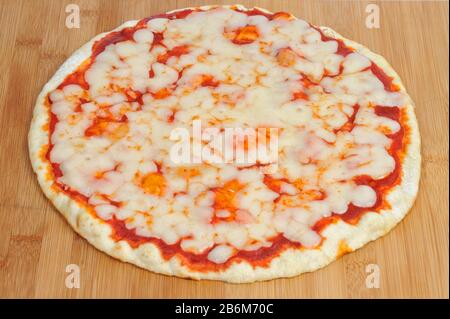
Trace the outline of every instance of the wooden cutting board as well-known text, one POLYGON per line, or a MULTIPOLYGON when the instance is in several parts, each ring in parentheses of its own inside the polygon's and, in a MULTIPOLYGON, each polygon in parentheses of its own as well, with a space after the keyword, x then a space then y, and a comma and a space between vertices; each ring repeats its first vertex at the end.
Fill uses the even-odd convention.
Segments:
POLYGON ((412 211, 391 233, 321 270, 293 278, 251 284, 235 285, 209 281, 199 282, 158 275, 118 261, 98 251, 75 233, 43 195, 33 174, 28 157, 27 136, 35 100, 42 87, 72 52, 98 33, 110 30, 128 20, 141 18, 174 9, 217 2, 180 0, 150 1, 71 0, 67 1, 35 0, 0 0, 0 168, 0 297, 108 297, 237 298, 246 297, 307 298, 324 297, 328 298, 433 297, 449 297, 449 225, 448 220, 449 170, 448 63, 449 47, 448 2, 436 1, 372 1, 380 7, 380 29, 368 29, 365 24, 367 2, 351 1, 241 1, 246 6, 261 6, 273 11, 288 11, 314 24, 330 26, 345 36, 363 44, 386 57, 400 75, 417 106, 416 111, 422 136, 423 165, 419 194, 412 211), (78 4, 81 10, 81 29, 69 29, 65 27, 65 6, 70 3, 78 4), (70 289, 65 287, 66 267, 69 263, 80 266, 80 289, 70 289), (366 288, 367 264, 377 264, 380 271, 380 288, 366 288))

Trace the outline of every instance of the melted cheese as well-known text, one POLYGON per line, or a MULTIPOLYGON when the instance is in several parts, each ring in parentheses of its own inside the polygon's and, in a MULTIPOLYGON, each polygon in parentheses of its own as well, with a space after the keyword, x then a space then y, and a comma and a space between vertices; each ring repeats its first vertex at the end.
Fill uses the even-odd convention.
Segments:
POLYGON ((343 214, 351 203, 358 207, 371 207, 377 202, 377 193, 369 186, 355 184, 354 178, 363 174, 379 180, 394 171, 395 162, 388 152, 392 140, 386 135, 400 130, 399 122, 375 114, 373 105, 402 106, 402 93, 387 92, 382 83, 370 70, 371 61, 357 52, 339 56, 337 41, 322 41, 320 33, 304 21, 290 18, 269 19, 259 15, 249 16, 223 7, 203 12, 194 12, 182 19, 151 18, 145 27, 135 32, 131 40, 110 44, 96 58, 84 75, 90 90, 71 84, 50 93, 51 111, 59 119, 50 140, 54 144, 50 156, 51 161, 60 164, 62 175, 57 181, 88 197, 99 218, 108 220, 115 216, 140 236, 159 238, 168 244, 180 243, 181 249, 194 253, 208 252, 207 258, 214 263, 223 264, 239 250, 253 250, 271 245, 270 239, 280 234, 307 247, 316 247, 322 239, 312 228, 317 221, 334 213, 343 214), (169 138, 171 131, 176 127, 190 128, 193 119, 200 119, 211 127, 269 127, 282 128, 279 134, 277 171, 270 177, 281 182, 270 188, 259 169, 242 163, 212 164, 199 163, 182 169, 168 157, 173 143, 169 138), (223 190, 219 197, 217 190, 234 181, 242 186, 232 190, 233 196, 223 190), (352 128, 343 129, 353 114, 357 103, 359 107, 352 128), (161 45, 152 45, 157 33, 163 36, 161 45), (142 93, 142 106, 136 99, 142 93))

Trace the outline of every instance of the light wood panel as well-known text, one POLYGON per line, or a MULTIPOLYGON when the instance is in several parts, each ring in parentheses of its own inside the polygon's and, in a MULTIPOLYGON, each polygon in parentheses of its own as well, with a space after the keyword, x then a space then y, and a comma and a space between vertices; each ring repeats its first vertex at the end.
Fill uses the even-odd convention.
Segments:
POLYGON ((158 275, 118 261, 98 251, 73 232, 65 221, 44 197, 35 179, 28 159, 26 138, 35 99, 42 87, 59 66, 72 52, 98 33, 112 29, 127 20, 140 18, 173 9, 218 2, 181 0, 149 1, 72 0, 68 1, 0 0, 0 168, 0 297, 170 297, 174 298, 209 297, 270 297, 293 298, 309 297, 368 298, 391 297, 448 297, 449 273, 448 246, 449 242, 448 205, 449 186, 448 137, 449 118, 448 113, 448 2, 402 1, 375 1, 381 9, 381 29, 369 29, 365 27, 365 7, 370 2, 348 1, 241 1, 248 6, 256 5, 274 11, 288 11, 315 24, 330 26, 347 37, 363 44, 386 57, 398 72, 417 105, 417 113, 423 141, 423 170, 419 194, 413 209, 403 222, 388 235, 356 252, 346 256, 322 270, 290 279, 282 279, 253 284, 233 285, 208 281, 198 282, 158 275), (81 28, 69 30, 65 26, 65 5, 75 3, 81 7, 81 28), (371 263, 379 264, 381 272, 381 288, 368 290, 365 285, 365 266, 371 263), (76 263, 81 269, 81 289, 69 289, 65 287, 65 266, 76 263))

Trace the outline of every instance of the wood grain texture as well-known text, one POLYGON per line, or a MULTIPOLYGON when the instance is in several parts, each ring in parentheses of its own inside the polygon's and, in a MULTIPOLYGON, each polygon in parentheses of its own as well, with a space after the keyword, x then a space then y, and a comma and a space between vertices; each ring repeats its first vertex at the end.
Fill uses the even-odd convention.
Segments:
POLYGON ((98 33, 110 30, 130 19, 137 19, 173 9, 220 2, 182 0, 150 1, 72 0, 68 1, 36 0, 0 0, 0 158, 0 297, 36 297, 89 298, 93 297, 196 298, 242 298, 246 297, 301 298, 352 298, 411 297, 416 298, 449 297, 449 224, 448 220, 449 172, 448 151, 449 105, 449 82, 448 1, 375 1, 381 10, 381 29, 366 29, 365 24, 367 1, 240 1, 247 6, 259 6, 274 11, 288 11, 317 25, 330 26, 348 38, 361 43, 385 57, 399 74, 417 106, 416 110, 422 137, 423 170, 419 194, 412 210, 402 223, 386 236, 318 271, 293 278, 250 284, 236 285, 207 281, 199 282, 158 275, 118 261, 98 251, 75 233, 42 193, 35 178, 28 158, 27 135, 35 100, 42 87, 71 53, 98 33), (81 11, 81 29, 67 29, 65 25, 65 6, 70 3, 79 4, 81 11), (379 289, 369 289, 365 287, 366 274, 365 269, 368 264, 379 264, 382 284, 379 289), (67 264, 78 264, 81 270, 81 289, 68 289, 65 285, 67 264))

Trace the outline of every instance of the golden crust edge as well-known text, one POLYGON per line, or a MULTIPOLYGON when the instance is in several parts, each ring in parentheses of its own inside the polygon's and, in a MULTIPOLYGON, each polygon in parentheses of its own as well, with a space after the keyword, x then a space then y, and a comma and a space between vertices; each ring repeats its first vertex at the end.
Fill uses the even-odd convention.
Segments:
MULTIPOLYGON (((302 273, 314 271, 329 264, 339 257, 339 245, 344 240, 350 249, 355 250, 387 233, 404 218, 412 206, 418 191, 421 161, 420 148, 420 136, 413 103, 397 74, 383 57, 372 52, 362 45, 343 37, 328 27, 319 27, 325 34, 341 40, 379 65, 394 81, 409 98, 406 107, 410 132, 410 143, 405 155, 402 167, 402 182, 391 190, 386 198, 393 208, 379 213, 373 212, 366 213, 357 225, 353 226, 340 221, 327 227, 323 232, 326 239, 320 249, 306 250, 288 249, 273 259, 268 268, 254 267, 245 262, 235 263, 225 270, 217 272, 196 272, 182 265, 177 256, 167 260, 162 258, 158 248, 149 242, 133 250, 126 241, 115 242, 110 238, 111 229, 107 224, 91 215, 85 208, 65 194, 52 190, 52 182, 46 179, 49 164, 42 160, 40 155, 42 150, 48 143, 48 132, 42 128, 48 121, 48 113, 44 103, 46 95, 52 90, 83 61, 90 56, 92 44, 106 34, 135 24, 137 20, 126 22, 114 30, 98 35, 80 48, 63 64, 44 87, 37 100, 28 137, 30 158, 39 183, 45 194, 66 219, 73 229, 98 249, 122 261, 131 263, 148 270, 162 274, 195 279, 219 280, 234 283, 242 283, 296 276, 302 273)), ((203 6, 202 9, 209 9, 216 6, 203 6)), ((241 9, 251 10, 240 5, 236 5, 241 9)), ((189 8, 174 10, 181 11, 189 8)), ((264 9, 258 8, 266 12, 271 13, 264 9)))

